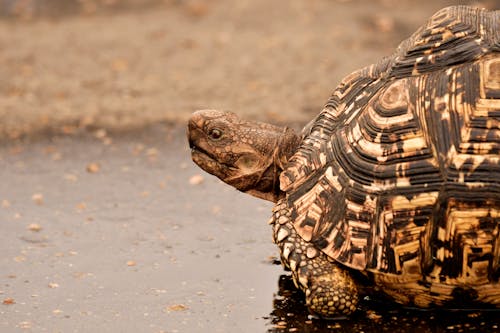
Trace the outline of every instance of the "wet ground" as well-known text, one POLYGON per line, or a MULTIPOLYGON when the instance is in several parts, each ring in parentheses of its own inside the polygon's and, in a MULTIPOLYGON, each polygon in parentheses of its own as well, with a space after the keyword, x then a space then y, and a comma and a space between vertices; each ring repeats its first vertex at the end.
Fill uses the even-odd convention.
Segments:
POLYGON ((189 153, 181 139, 172 140, 172 129, 150 130, 147 136, 123 138, 113 142, 101 132, 98 138, 63 138, 26 145, 9 145, 0 149, 0 166, 2 170, 0 219, 2 223, 2 233, 0 269, 0 331, 11 332, 24 328, 39 332, 225 332, 237 330, 264 331, 268 321, 264 319, 273 309, 272 301, 281 269, 271 263, 270 257, 276 254, 266 223, 270 208, 268 204, 246 197, 210 178, 202 176, 190 161, 189 153))
POLYGON ((2 171, 0 219, 2 226, 0 270, 0 332, 258 332, 463 332, 471 330, 482 332, 500 331, 500 317, 497 311, 442 312, 402 310, 381 301, 364 301, 359 311, 351 320, 322 321, 310 317, 303 303, 303 296, 294 288, 290 278, 277 263, 277 248, 271 243, 271 231, 267 223, 271 207, 269 203, 241 194, 212 177, 203 174, 191 163, 181 127, 154 126, 145 132, 113 138, 100 130, 92 135, 55 137, 28 144, 9 144, 0 148, 0 167, 2 171))
MULTIPOLYGON (((230 109, 250 118, 292 124, 299 127, 317 113, 340 77, 387 54, 433 12, 452 1, 376 1, 221 1, 89 0, 82 1, 0 0, 0 170, 0 254, 0 332, 7 332, 365 332, 500 332, 500 314, 496 311, 423 311, 402 309, 378 300, 365 300, 351 320, 325 322, 309 317, 301 296, 277 262, 278 250, 272 243, 268 219, 272 204, 241 194, 201 171, 191 162, 184 132, 184 121, 193 110, 210 106, 230 109)), ((484 5, 498 8, 496 1, 484 1, 484 5)))

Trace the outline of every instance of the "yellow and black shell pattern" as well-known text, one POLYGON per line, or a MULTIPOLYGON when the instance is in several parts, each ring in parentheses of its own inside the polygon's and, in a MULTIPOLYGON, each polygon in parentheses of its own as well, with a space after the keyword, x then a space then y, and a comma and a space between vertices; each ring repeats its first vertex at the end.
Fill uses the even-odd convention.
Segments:
POLYGON ((346 77, 335 90, 322 111, 311 124, 299 149, 289 162, 280 179, 298 233, 335 260, 353 269, 378 273, 386 282, 425 281, 439 285, 476 285, 496 283, 500 274, 500 12, 461 6, 446 8, 438 12, 408 39, 402 42, 393 55, 346 77))

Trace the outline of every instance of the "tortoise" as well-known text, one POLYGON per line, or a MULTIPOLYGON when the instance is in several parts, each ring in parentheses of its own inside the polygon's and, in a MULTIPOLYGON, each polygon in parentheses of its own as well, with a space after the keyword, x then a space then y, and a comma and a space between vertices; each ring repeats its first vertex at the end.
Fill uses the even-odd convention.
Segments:
POLYGON ((438 11, 410 37, 402 42, 391 56, 353 73, 342 80, 318 115, 298 134, 291 128, 244 120, 229 111, 204 110, 193 113, 188 124, 188 138, 193 160, 200 167, 241 191, 275 203, 271 220, 274 241, 279 247, 283 265, 291 270, 295 284, 304 291, 306 304, 312 313, 325 318, 348 316, 356 310, 363 284, 369 283, 400 304, 424 308, 483 304, 500 307, 500 12, 453 5, 438 11))

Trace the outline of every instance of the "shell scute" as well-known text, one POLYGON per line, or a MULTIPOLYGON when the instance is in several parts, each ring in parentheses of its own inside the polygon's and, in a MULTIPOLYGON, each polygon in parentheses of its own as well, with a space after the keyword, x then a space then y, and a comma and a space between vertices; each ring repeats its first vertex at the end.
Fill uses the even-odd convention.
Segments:
POLYGON ((437 283, 476 283, 499 276, 500 258, 500 84, 499 11, 488 11, 459 6, 443 9, 406 41, 401 43, 394 55, 354 73, 344 79, 332 95, 322 111, 307 129, 302 144, 280 177, 281 188, 287 193, 286 202, 291 211, 291 219, 299 235, 338 262, 355 269, 384 273, 381 278, 388 283, 402 280, 393 276, 426 276, 431 286, 438 287, 437 283))

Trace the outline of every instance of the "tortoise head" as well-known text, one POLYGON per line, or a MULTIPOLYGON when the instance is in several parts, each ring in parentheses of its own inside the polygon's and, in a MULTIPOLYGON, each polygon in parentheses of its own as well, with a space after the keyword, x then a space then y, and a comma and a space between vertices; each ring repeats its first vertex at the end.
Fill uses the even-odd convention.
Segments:
POLYGON ((192 114, 188 124, 188 138, 193 161, 207 172, 216 176, 226 183, 241 191, 263 199, 275 202, 284 195, 279 186, 279 176, 284 167, 299 145, 300 139, 293 130, 286 127, 279 127, 265 123, 241 120, 237 115, 231 112, 211 110, 202 110, 192 114))

